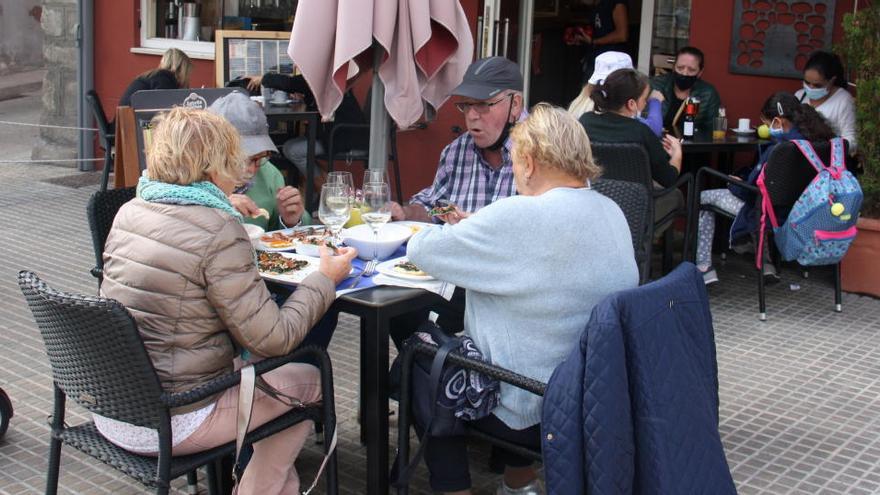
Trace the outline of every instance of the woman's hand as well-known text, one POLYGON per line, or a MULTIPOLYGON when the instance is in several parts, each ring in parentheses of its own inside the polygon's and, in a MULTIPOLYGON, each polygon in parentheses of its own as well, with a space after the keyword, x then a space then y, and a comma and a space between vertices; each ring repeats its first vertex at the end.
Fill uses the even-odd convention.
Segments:
POLYGON ((229 199, 234 208, 245 217, 252 218, 260 214, 259 208, 251 198, 243 194, 230 194, 229 199))
POLYGON ((664 149, 670 156, 669 163, 680 172, 682 159, 682 151, 681 142, 676 138, 668 134, 664 136, 662 143, 664 149))
POLYGON ((461 210, 456 206, 453 211, 450 212, 443 215, 438 215, 437 217, 446 223, 452 225, 454 225, 467 218, 472 214, 461 210))
POLYGON ((320 260, 319 272, 325 275, 337 285, 341 282, 346 279, 351 271, 351 261, 357 256, 357 249, 350 247, 341 247, 337 249, 337 255, 334 256, 330 249, 325 246, 319 246, 320 260))
POLYGON ((665 100, 663 93, 655 89, 654 89, 650 92, 649 99, 655 99, 661 102, 664 102, 665 100))
POLYGON ((253 91, 259 91, 261 86, 262 79, 262 75, 256 75, 252 76, 246 76, 249 80, 247 87, 248 90, 253 91))
POLYGON ((291 186, 286 186, 279 189, 276 194, 277 210, 284 224, 290 228, 298 224, 302 216, 304 210, 303 201, 299 190, 291 186))

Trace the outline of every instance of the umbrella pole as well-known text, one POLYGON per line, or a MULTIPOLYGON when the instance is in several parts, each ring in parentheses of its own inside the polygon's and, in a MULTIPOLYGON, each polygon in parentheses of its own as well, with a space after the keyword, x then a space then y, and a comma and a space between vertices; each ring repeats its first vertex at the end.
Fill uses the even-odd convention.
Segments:
POLYGON ((389 135, 390 119, 384 105, 385 87, 379 76, 379 69, 384 51, 380 44, 373 40, 373 52, 374 56, 371 95, 370 118, 369 153, 368 169, 384 170, 388 162, 387 139, 389 135))

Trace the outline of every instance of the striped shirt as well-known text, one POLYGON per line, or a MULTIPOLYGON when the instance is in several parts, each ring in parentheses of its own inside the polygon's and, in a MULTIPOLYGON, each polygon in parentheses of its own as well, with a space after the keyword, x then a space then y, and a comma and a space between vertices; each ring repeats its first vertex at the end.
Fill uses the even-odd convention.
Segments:
MULTIPOLYGON (((509 137, 502 146, 502 166, 494 170, 483 157, 469 133, 465 132, 444 148, 433 184, 422 190, 412 197, 410 204, 419 204, 427 209, 432 208, 439 199, 451 201, 463 211, 473 213, 499 199, 516 195, 516 190, 512 169, 511 152, 512 143, 509 137)), ((519 120, 524 119, 527 113, 523 112, 519 120)))

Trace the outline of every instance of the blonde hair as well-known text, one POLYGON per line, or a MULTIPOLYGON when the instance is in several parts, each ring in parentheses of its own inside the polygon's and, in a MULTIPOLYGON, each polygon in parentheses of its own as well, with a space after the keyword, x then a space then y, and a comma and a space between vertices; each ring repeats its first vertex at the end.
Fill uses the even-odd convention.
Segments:
POLYGON ((178 84, 181 88, 185 88, 189 86, 189 80, 192 67, 192 61, 182 50, 175 48, 169 48, 163 55, 157 68, 143 73, 140 77, 151 77, 161 70, 166 70, 173 73, 178 84))
POLYGON ((573 116, 563 109, 546 103, 536 104, 527 118, 515 126, 511 133, 514 144, 512 154, 519 161, 529 156, 540 166, 556 169, 585 182, 597 178, 601 173, 601 168, 594 162, 589 139, 584 128, 573 116))
POLYGON ((182 107, 176 107, 154 118, 149 147, 146 152, 147 177, 170 184, 187 185, 197 182, 210 180, 210 174, 214 173, 237 184, 245 171, 245 161, 240 145, 239 133, 227 120, 222 117, 204 110, 182 107))

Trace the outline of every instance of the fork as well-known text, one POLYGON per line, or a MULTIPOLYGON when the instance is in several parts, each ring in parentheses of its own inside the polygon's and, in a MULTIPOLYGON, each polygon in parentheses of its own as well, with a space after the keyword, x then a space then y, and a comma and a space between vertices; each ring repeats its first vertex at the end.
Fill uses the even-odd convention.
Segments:
POLYGON ((351 289, 355 288, 363 276, 371 276, 375 271, 376 267, 378 263, 378 260, 370 260, 367 264, 361 273, 355 278, 353 282, 348 288, 351 289))

